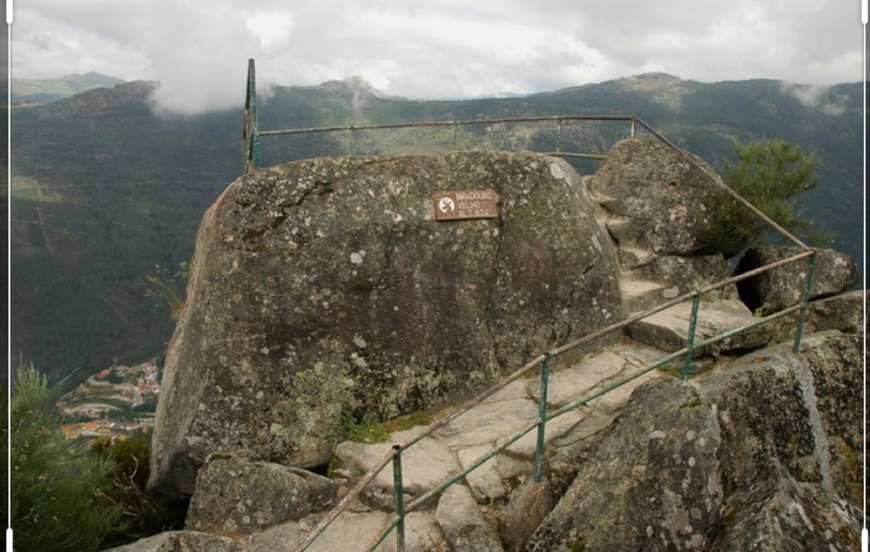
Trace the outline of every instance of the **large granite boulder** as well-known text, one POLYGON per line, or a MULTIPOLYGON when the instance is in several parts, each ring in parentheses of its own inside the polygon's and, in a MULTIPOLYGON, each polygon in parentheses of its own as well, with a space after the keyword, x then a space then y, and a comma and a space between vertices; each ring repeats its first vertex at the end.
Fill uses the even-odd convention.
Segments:
POLYGON ((860 542, 862 492, 862 431, 860 378, 863 343, 861 336, 832 331, 807 336, 801 354, 793 354, 790 343, 766 347, 686 383, 674 379, 653 381, 639 387, 606 435, 577 464, 577 476, 564 496, 534 534, 524 550, 552 552, 622 550, 853 550, 860 542))
MULTIPOLYGON (((766 313, 772 313, 800 303, 804 294, 809 270, 809 259, 789 264, 746 279, 738 283, 738 290, 743 301, 752 309, 761 309, 766 313)), ((858 281, 858 262, 846 254, 830 249, 817 249, 810 298, 830 297, 847 290, 858 281)), ((741 259, 735 273, 742 274, 752 270, 796 255, 802 252, 798 247, 779 245, 766 245, 749 249, 741 259)))
POLYGON ((230 185, 203 217, 191 270, 187 303, 169 347, 153 442, 150 488, 172 495, 191 495, 197 468, 215 451, 302 467, 326 464, 349 422, 392 417, 483 386, 555 345, 618 320, 622 316, 615 253, 592 215, 592 205, 574 170, 563 161, 535 154, 469 152, 432 156, 315 159, 287 164, 246 175, 230 185), (496 218, 436 222, 433 194, 439 191, 493 189, 499 196, 500 215, 496 218))
POLYGON ((606 161, 596 173, 590 187, 610 216, 607 225, 610 234, 623 250, 637 250, 649 252, 656 256, 679 255, 693 255, 709 248, 705 235, 705 229, 709 221, 709 211, 705 206, 725 194, 717 182, 720 178, 715 171, 701 159, 694 157, 693 162, 661 142, 630 139, 616 143, 608 154, 606 161))

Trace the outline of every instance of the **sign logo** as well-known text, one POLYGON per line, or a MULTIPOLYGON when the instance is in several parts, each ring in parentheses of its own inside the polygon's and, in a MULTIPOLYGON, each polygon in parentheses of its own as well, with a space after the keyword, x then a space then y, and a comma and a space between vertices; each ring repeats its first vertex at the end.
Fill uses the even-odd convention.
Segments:
POLYGON ((443 214, 452 213, 456 208, 455 203, 451 197, 442 197, 438 203, 438 210, 443 214))
POLYGON ((472 190, 437 192, 433 196, 435 211, 435 217, 437 221, 463 220, 471 219, 492 218, 499 218, 498 195, 492 188, 482 190, 472 190))

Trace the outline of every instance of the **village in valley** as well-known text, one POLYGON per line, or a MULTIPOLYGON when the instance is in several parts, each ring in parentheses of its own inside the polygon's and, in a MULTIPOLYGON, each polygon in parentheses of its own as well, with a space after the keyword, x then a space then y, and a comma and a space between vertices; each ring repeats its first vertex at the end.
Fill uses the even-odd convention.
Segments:
POLYGON ((91 441, 98 438, 123 439, 136 432, 149 433, 153 427, 155 410, 160 390, 160 370, 154 362, 148 362, 131 367, 117 365, 94 374, 72 391, 59 398, 55 404, 59 411, 72 422, 61 427, 67 438, 74 439, 82 438, 91 441))

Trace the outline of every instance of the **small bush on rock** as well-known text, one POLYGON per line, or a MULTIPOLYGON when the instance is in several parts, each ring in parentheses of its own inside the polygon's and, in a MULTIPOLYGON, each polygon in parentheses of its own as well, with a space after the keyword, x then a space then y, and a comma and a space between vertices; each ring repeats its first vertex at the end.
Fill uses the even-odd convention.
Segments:
MULTIPOLYGON (((792 198, 798 194, 816 187, 818 183, 815 173, 819 161, 816 155, 784 140, 754 141, 743 143, 736 140, 732 143, 737 161, 724 163, 723 177, 728 186, 785 229, 818 244, 830 241, 831 237, 818 230, 811 230, 812 222, 799 214, 797 202, 792 198)), ((721 252, 730 257, 750 247, 764 243, 771 230, 770 226, 735 199, 729 197, 724 200, 720 198, 705 206, 712 211, 705 232, 705 241, 713 250, 721 252)))

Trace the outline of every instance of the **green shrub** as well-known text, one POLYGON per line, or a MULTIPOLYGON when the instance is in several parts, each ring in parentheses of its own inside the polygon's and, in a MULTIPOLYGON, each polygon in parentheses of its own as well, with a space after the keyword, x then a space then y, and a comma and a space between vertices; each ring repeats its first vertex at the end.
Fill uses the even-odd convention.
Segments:
MULTIPOLYGON (((48 384, 46 377, 32 367, 17 370, 11 406, 11 483, 11 520, 16 551, 96 551, 104 537, 118 522, 122 510, 108 498, 110 463, 95 457, 84 445, 67 439, 60 430, 60 418, 51 402, 57 395, 56 389, 48 384)), ((4 395, 3 406, 5 411, 6 400, 4 395)), ((6 439, 2 444, 5 452, 6 439)))
POLYGON ((181 263, 179 270, 171 275, 167 269, 155 264, 155 274, 144 276, 148 283, 144 295, 153 299, 157 305, 167 309, 173 321, 179 320, 185 305, 184 291, 185 282, 189 275, 189 263, 181 263))
MULTIPOLYGON (((812 224, 810 220, 800 215, 797 202, 793 197, 817 186, 816 171, 818 160, 816 155, 784 140, 752 141, 745 144, 735 140, 733 144, 737 162, 725 162, 723 170, 723 179, 729 187, 786 230, 819 245, 830 240, 831 236, 817 230, 811 230, 812 224)), ((705 241, 711 249, 732 256, 747 248, 763 244, 771 232, 771 227, 741 203, 730 197, 723 199, 718 197, 705 205, 711 214, 704 233, 705 241)))

